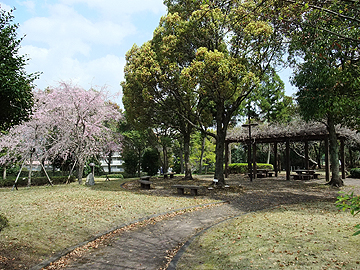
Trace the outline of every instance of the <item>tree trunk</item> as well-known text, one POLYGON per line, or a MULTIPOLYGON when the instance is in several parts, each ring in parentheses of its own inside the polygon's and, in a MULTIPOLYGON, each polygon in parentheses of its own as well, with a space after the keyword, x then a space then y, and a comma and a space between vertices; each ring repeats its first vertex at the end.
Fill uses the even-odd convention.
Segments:
POLYGON ((180 173, 184 173, 185 169, 184 168, 184 157, 183 152, 184 146, 180 144, 180 173))
POLYGON ((3 179, 4 181, 7 177, 7 170, 6 166, 4 166, 3 171, 3 179))
POLYGON ((31 185, 32 168, 33 164, 33 151, 30 155, 30 166, 28 174, 28 182, 27 186, 30 187, 31 185))
POLYGON ((108 169, 108 174, 111 174, 112 173, 111 170, 112 154, 112 151, 110 151, 108 157, 108 163, 107 161, 108 169))
POLYGON ((217 108, 216 123, 217 123, 216 140, 216 157, 215 170, 214 179, 218 179, 218 185, 220 186, 224 186, 225 184, 224 171, 224 163, 225 159, 224 156, 225 144, 227 125, 223 115, 223 109, 221 108, 217 108))
POLYGON ((343 181, 339 176, 339 154, 338 156, 339 148, 335 127, 335 124, 333 119, 332 116, 328 116, 328 124, 327 126, 329 134, 329 150, 330 158, 331 170, 332 176, 330 181, 328 184, 333 186, 340 187, 344 185, 343 181))
POLYGON ((139 150, 138 155, 138 177, 142 176, 141 175, 141 156, 142 152, 143 151, 139 150))
POLYGON ((205 143, 206 137, 204 134, 202 137, 202 143, 200 156, 199 169, 199 174, 202 174, 203 163, 203 159, 205 148, 205 143))
POLYGON ((168 153, 166 145, 163 145, 163 163, 164 173, 166 173, 168 169, 169 165, 168 164, 168 159, 167 157, 168 153))
POLYGON ((269 142, 268 147, 268 153, 267 160, 267 164, 270 164, 271 152, 271 145, 269 142))
POLYGON ((190 133, 186 133, 184 136, 184 159, 185 171, 185 175, 184 179, 189 180, 193 180, 192 173, 191 174, 190 159, 190 133))

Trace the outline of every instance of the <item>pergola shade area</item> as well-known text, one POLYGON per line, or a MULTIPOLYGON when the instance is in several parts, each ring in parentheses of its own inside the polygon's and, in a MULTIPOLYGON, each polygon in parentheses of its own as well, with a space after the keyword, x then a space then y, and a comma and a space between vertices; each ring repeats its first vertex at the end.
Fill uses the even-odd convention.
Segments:
MULTIPOLYGON (((285 159, 286 161, 286 179, 290 181, 290 142, 304 142, 305 146, 305 162, 307 169, 309 165, 308 146, 309 141, 325 141, 325 161, 326 181, 330 180, 329 148, 328 137, 328 132, 325 124, 318 122, 307 122, 299 120, 285 124, 271 124, 265 123, 251 128, 251 139, 250 141, 248 126, 235 128, 229 131, 226 139, 225 156, 225 176, 228 177, 229 149, 229 145, 232 143, 241 143, 255 145, 259 143, 267 143, 274 144, 274 163, 275 177, 278 173, 277 162, 278 155, 277 150, 277 143, 286 143, 285 159)), ((344 141, 356 137, 356 131, 344 127, 336 126, 337 139, 341 141, 340 155, 342 178, 345 179, 345 168, 344 141)), ((256 164, 256 153, 254 150, 253 155, 253 164, 256 164)), ((256 177, 256 166, 254 166, 254 174, 256 177)), ((255 151, 256 147, 253 148, 255 151)))

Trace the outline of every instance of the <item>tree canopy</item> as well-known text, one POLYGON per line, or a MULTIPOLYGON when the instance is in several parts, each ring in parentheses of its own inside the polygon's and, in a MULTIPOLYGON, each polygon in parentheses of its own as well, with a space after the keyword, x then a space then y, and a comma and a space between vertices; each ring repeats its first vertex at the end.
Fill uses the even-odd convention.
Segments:
POLYGON ((11 127, 20 123, 25 120, 29 119, 32 110, 33 100, 32 90, 34 87, 33 81, 39 76, 39 73, 27 74, 25 70, 25 67, 29 58, 24 55, 19 55, 20 44, 23 38, 17 38, 17 32, 18 24, 13 23, 14 16, 12 14, 12 10, 8 12, 0 9, 0 105, 1 109, 0 114, 0 130, 7 130, 11 127))

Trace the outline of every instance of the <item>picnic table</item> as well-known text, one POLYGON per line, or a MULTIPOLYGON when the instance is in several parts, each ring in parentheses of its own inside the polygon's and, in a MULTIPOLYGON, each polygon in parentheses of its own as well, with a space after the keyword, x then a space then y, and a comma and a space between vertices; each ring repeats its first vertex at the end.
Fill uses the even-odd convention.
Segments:
POLYGON ((257 176, 258 178, 271 177, 273 176, 273 172, 271 170, 267 169, 258 169, 256 170, 257 172, 257 176))
POLYGON ((296 175, 292 175, 294 176, 294 180, 303 180, 318 179, 318 176, 321 174, 316 173, 316 171, 315 170, 299 169, 300 170, 295 170, 296 175))
POLYGON ((165 173, 163 174, 164 176, 164 180, 166 177, 167 179, 169 175, 170 178, 174 178, 174 174, 176 173, 170 172, 169 173, 165 173))

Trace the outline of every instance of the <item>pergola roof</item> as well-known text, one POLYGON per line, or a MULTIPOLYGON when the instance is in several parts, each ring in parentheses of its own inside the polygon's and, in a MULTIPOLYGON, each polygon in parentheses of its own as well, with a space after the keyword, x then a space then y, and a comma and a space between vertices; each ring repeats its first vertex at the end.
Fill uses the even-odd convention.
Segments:
MULTIPOLYGON (((251 127, 251 140, 260 143, 264 143, 285 142, 286 140, 295 141, 311 141, 324 140, 329 135, 325 124, 318 122, 307 122, 300 120, 296 120, 286 124, 272 124, 266 123, 251 127)), ((238 127, 231 130, 229 130, 226 139, 226 143, 243 142, 249 142, 249 127, 238 127)), ((343 127, 337 126, 336 131, 339 139, 347 139, 356 137, 356 131, 343 127)))

